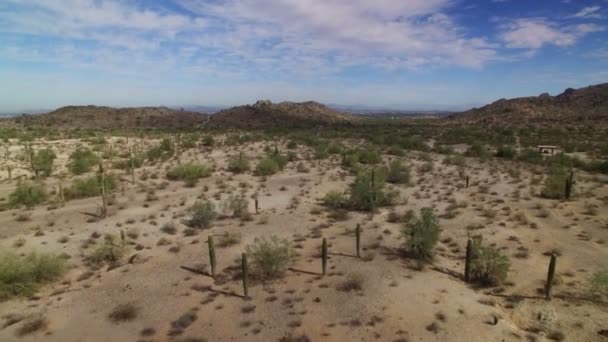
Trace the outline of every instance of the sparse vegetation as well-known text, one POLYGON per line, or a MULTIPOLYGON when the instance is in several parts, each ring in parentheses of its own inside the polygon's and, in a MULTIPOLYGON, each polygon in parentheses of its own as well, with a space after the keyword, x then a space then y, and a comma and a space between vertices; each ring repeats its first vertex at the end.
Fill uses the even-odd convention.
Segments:
POLYGON ((5 300, 15 296, 28 296, 32 295, 42 286, 58 279, 62 276, 65 270, 65 258, 54 254, 32 253, 24 257, 11 253, 5 253, 0 254, 0 300, 5 300))
POLYGON ((16 189, 9 195, 9 204, 12 208, 21 205, 28 207, 32 207, 36 205, 40 204, 46 201, 48 197, 47 191, 45 186, 41 183, 19 182, 16 189))
POLYGON ((428 260, 432 258, 434 253, 434 249, 439 239, 440 233, 441 231, 438 220, 432 208, 422 208, 419 217, 415 216, 405 224, 401 231, 401 235, 405 238, 405 246, 408 253, 416 258, 423 260, 428 260))

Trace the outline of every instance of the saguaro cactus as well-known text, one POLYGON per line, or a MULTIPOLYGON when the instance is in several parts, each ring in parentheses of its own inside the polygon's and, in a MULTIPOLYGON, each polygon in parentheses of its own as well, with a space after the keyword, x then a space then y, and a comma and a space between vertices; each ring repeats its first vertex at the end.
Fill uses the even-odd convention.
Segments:
POLYGON ((132 183, 135 184, 135 164, 134 166, 135 160, 135 155, 132 148, 130 156, 130 171, 132 183))
POLYGON ((216 274, 216 258, 214 244, 213 238, 210 234, 210 236, 208 236, 209 261, 210 259, 211 273, 212 276, 215 280, 216 274))
POLYGON ((554 280, 556 265, 557 256, 554 254, 552 254, 551 257, 548 270, 547 278, 545 286, 545 297, 547 300, 551 299, 551 291, 554 280))
POLYGON ((254 200, 255 207, 255 211, 257 215, 259 212, 259 204, 257 196, 254 200))
POLYGON ((465 178, 465 188, 468 188, 469 186, 469 181, 470 179, 468 175, 466 175, 465 178))
POLYGON ((360 224, 357 224, 355 232, 356 236, 356 253, 357 257, 360 257, 360 247, 361 233, 361 229, 360 224))
POLYGON ((107 216, 107 200, 106 185, 105 170, 102 163, 99 164, 99 168, 101 179, 100 187, 101 189, 101 201, 102 199, 101 217, 104 218, 107 216))
POLYGON ((576 182, 574 179, 574 172, 572 171, 570 171, 570 173, 566 179, 565 182, 565 196, 566 200, 569 200, 571 196, 573 188, 573 187, 576 182))
POLYGON ((466 257, 465 264, 464 277, 466 283, 470 282, 470 276, 472 259, 473 249, 472 240, 468 238, 466 249, 466 257))
POLYGON ((246 298, 250 297, 248 295, 248 266, 246 253, 242 253, 242 275, 243 285, 244 297, 246 298))
POLYGON ((326 238, 323 238, 322 245, 322 274, 325 275, 326 275, 327 262, 328 254, 328 248, 326 238))
POLYGON ((58 184, 59 199, 62 207, 63 206, 65 205, 65 200, 63 187, 63 183, 61 180, 58 184))

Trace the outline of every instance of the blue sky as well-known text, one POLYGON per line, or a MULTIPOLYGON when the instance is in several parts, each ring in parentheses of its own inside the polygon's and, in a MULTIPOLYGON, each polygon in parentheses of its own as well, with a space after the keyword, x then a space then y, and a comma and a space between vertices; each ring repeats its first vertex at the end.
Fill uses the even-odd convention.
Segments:
POLYGON ((608 81, 608 0, 476 0, 161 0, 0 0, 0 111, 17 111, 87 104, 120 106, 161 105, 238 105, 262 99, 299 101, 314 100, 326 103, 403 108, 458 108, 490 102, 499 98, 562 92, 566 87, 579 87, 608 81))

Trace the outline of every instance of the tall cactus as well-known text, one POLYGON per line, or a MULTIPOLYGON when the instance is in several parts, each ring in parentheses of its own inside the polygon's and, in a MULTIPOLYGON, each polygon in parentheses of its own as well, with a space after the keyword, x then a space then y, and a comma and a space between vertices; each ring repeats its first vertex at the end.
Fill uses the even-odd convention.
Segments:
POLYGON ((100 174, 101 178, 100 186, 101 190, 101 198, 102 202, 101 217, 104 218, 107 216, 107 202, 106 183, 106 179, 105 170, 102 162, 100 162, 99 167, 100 174))
POLYGON ((556 265, 557 256, 554 254, 552 254, 551 257, 548 270, 546 283, 545 286, 545 298, 548 300, 552 299, 551 298, 551 294, 552 286, 554 282, 554 280, 556 265))
POLYGON ((465 180, 465 188, 468 188, 469 187, 469 183, 470 179, 469 175, 466 175, 465 180))
POLYGON ((571 170, 565 181, 565 196, 566 200, 569 200, 571 196, 574 185, 576 182, 574 179, 574 172, 571 170))
POLYGON ((247 298, 249 297, 248 292, 248 265, 246 253, 242 253, 242 277, 243 285, 244 297, 247 298))
POLYGON ((326 238, 323 238, 322 243, 322 274, 325 275, 326 275, 327 264, 328 252, 328 248, 326 238))
POLYGON ((63 187, 63 182, 60 180, 58 184, 58 188, 59 196, 60 203, 62 207, 65 205, 65 199, 63 187))
POLYGON ((208 237, 209 261, 210 259, 211 273, 212 276, 215 280, 216 274, 216 258, 214 244, 213 238, 210 234, 208 237))
POLYGON ((256 214, 259 214, 259 205, 258 198, 256 197, 254 198, 255 210, 256 214))
POLYGON ((357 224, 355 232, 356 234, 356 253, 357 257, 360 257, 360 249, 361 233, 361 229, 360 224, 357 224))
POLYGON ((465 267, 464 276, 465 282, 469 283, 470 281, 470 277, 471 267, 473 255, 473 247, 472 240, 469 238, 467 242, 466 250, 466 254, 465 267))

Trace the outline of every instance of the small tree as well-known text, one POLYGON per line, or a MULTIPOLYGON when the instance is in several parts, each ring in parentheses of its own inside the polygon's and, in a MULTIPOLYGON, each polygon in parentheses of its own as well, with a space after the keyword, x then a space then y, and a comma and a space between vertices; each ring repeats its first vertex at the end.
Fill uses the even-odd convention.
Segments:
POLYGON ((215 209, 215 205, 209 201, 204 202, 197 202, 191 207, 192 213, 193 211, 192 218, 186 223, 190 226, 196 228, 210 228, 211 224, 217 217, 217 213, 215 209))
POLYGON ((254 272, 260 279, 265 280, 274 279, 282 276, 292 260, 295 256, 292 248, 287 240, 281 239, 273 235, 268 239, 264 237, 260 238, 256 238, 252 244, 246 247, 246 254, 251 256, 254 272))
MULTIPOLYGON (((568 178, 568 174, 564 168, 555 164, 551 169, 549 174, 545 181, 545 184, 541 194, 543 197, 551 199, 564 199, 566 196, 566 189, 565 185, 568 178)), ((570 189, 572 192, 573 188, 570 189)))
POLYGON ((32 170, 37 177, 40 175, 47 177, 51 175, 54 161, 56 159, 56 155, 53 150, 46 148, 48 149, 41 150, 36 153, 33 153, 31 159, 31 166, 32 170))
POLYGON ((472 247, 471 278, 472 280, 487 286, 494 286, 503 283, 506 279, 511 265, 508 257, 504 255, 497 249, 491 246, 486 246, 482 244, 482 236, 477 236, 472 239, 472 247))
POLYGON ((405 224, 401 231, 401 235, 405 238, 405 246, 408 252, 413 256, 419 259, 428 260, 432 258, 434 251, 433 251, 439 239, 441 230, 439 226, 438 220, 432 208, 422 208, 420 212, 420 217, 415 216, 405 224))
POLYGON ((410 169, 399 160, 395 160, 390 163, 387 174, 386 179, 387 182, 395 184, 405 184, 409 183, 410 179, 410 169))
POLYGON ((16 189, 9 195, 9 206, 16 207, 20 205, 23 205, 29 208, 44 202, 48 197, 48 195, 45 186, 42 184, 35 184, 27 182, 19 182, 16 189))

